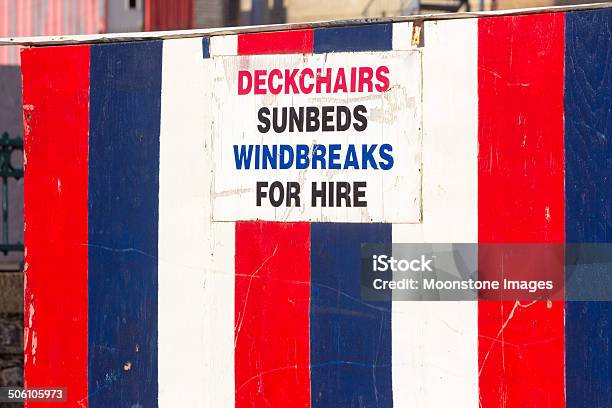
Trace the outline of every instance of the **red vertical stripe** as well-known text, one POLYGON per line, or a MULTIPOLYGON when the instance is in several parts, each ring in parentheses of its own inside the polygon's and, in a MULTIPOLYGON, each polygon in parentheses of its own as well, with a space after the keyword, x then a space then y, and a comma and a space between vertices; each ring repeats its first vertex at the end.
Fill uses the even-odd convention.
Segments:
POLYGON ((260 406, 281 407, 310 407, 309 340, 310 255, 310 225, 306 223, 241 222, 236 224, 235 271, 235 384, 237 408, 260 406))
MULTIPOLYGON (((87 387, 88 251, 88 108, 89 86, 89 46, 83 46, 24 49, 22 71, 24 81, 23 93, 25 140, 25 248, 25 354, 24 359, 25 381, 26 387, 67 387, 70 406, 87 407, 87 387)), ((56 403, 35 403, 36 407, 56 407, 56 403)))
MULTIPOLYGON (((564 14, 556 13, 510 17, 480 18, 479 23, 479 163, 479 242, 564 242, 563 72, 564 62, 564 14)), ((564 305, 562 301, 547 303, 480 301, 479 306, 479 382, 481 407, 564 407, 564 305)))
POLYGON ((314 30, 296 30, 292 31, 244 34, 238 35, 238 55, 270 54, 313 53, 313 46, 314 30))

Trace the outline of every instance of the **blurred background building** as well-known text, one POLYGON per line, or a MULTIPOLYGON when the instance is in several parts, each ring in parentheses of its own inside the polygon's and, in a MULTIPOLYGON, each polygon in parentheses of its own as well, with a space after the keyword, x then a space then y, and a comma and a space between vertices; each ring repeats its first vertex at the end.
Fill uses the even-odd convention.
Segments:
MULTIPOLYGON (((0 0, 0 37, 88 34, 111 32, 151 31, 262 24, 302 22, 341 19, 384 17, 425 13, 490 10, 589 3, 594 1, 547 0, 288 0, 0 0)), ((22 384, 23 276, 23 185, 21 81, 19 51, 16 47, 0 46, 0 188, 2 196, 2 211, 0 237, 0 386, 22 384)))

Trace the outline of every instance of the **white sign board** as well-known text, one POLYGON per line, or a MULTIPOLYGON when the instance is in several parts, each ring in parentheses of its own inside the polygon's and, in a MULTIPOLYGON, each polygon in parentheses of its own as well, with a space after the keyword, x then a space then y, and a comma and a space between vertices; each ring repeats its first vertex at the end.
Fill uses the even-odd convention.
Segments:
POLYGON ((416 50, 381 52, 216 57, 211 60, 214 79, 212 137, 214 164, 213 221, 259 220, 280 221, 360 222, 418 223, 421 213, 421 53, 416 50))

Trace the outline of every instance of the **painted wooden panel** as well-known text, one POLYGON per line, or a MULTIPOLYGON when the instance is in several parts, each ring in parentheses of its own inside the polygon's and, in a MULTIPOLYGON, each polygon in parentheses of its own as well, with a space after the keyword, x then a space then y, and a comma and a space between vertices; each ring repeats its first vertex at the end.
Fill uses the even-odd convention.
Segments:
MULTIPOLYGON (((565 115, 566 207, 566 239, 568 243, 612 243, 612 139, 612 116, 609 111, 612 104, 612 59, 610 55, 612 48, 612 9, 597 11, 573 12, 566 15, 565 40, 565 115)), ((612 351, 612 332, 609 327, 612 316, 612 302, 567 301, 566 306, 566 348, 565 361, 567 406, 580 408, 612 406, 612 368, 610 356, 612 351)), ((609 263, 603 272, 609 283, 612 278, 609 263)))
MULTIPOLYGON (((455 242, 476 243, 478 239, 478 179, 477 156, 478 149, 477 20, 427 21, 424 28, 427 33, 427 45, 423 52, 423 219, 422 224, 393 224, 393 243, 437 243, 455 242)), ((416 302, 394 301, 392 307, 393 367, 393 384, 394 408, 445 406, 474 407, 478 405, 478 318, 476 302, 416 302)))
MULTIPOLYGON (((480 243, 545 242, 562 243, 564 239, 564 181, 563 120, 564 14, 557 13, 514 17, 484 18, 479 20, 478 88, 479 95, 478 212, 478 237, 480 243)), ((565 404, 564 381, 564 301, 536 301, 532 302, 481 300, 478 305, 480 402, 484 406, 525 407, 561 407, 565 404)), ((490 264, 489 254, 483 252, 482 245, 479 249, 479 279, 485 279, 483 267, 490 264)), ((492 274, 503 271, 504 259, 500 257, 492 274)))
MULTIPOLYGON (((214 307, 214 302, 207 297, 207 290, 215 288, 206 272, 207 268, 220 264, 220 260, 210 261, 210 242, 215 236, 210 229, 209 215, 210 207, 210 189, 206 188, 211 163, 206 157, 207 136, 199 130, 204 127, 205 118, 201 113, 199 102, 205 97, 206 81, 200 74, 204 62, 201 53, 201 38, 168 40, 163 43, 160 142, 158 269, 158 369, 159 407, 175 407, 178 399, 184 406, 199 407, 208 396, 221 394, 218 388, 202 390, 203 385, 210 386, 211 380, 202 368, 204 362, 210 360, 209 348, 218 353, 220 346, 211 346, 210 342, 221 332, 219 326, 213 329, 207 325, 207 307, 214 307), (179 182, 189 175, 189 182, 179 182)), ((211 402, 205 406, 223 406, 211 402)))
MULTIPOLYGON (((23 51, 23 74, 26 79, 23 89, 25 136, 25 243, 24 378, 26 387, 46 387, 65 386, 68 392, 68 404, 75 406, 87 406, 88 384, 87 356, 88 344, 88 180, 89 70, 90 46, 78 46, 40 49, 27 49, 23 51)), ((54 402, 25 404, 31 406, 57 406, 54 402)))
POLYGON ((235 395, 237 408, 245 408, 255 406, 289 406, 306 408, 311 406, 310 389, 311 360, 310 351, 310 296, 311 286, 310 243, 311 229, 309 223, 239 222, 236 226, 234 343, 235 347, 235 395))
POLYGON ((392 382, 392 370, 391 301, 377 302, 362 301, 360 281, 361 245, 365 243, 390 244, 392 236, 390 224, 354 224, 314 223, 311 232, 311 261, 310 346, 312 408, 331 408, 341 406, 363 407, 370 406, 389 408, 393 406, 392 382))
POLYGON ((91 68, 88 213, 88 272, 89 331, 88 358, 89 406, 93 408, 113 406, 150 406, 157 404, 158 346, 158 245, 160 117, 162 42, 154 42, 94 45, 91 51, 91 68))
MULTIPOLYGON (((84 406, 236 407, 249 406, 524 407, 607 406, 609 401, 609 308, 602 302, 501 302, 365 301, 360 290, 361 249, 363 243, 607 242, 609 159, 609 10, 595 12, 541 13, 523 16, 384 24, 231 35, 26 50, 24 56, 28 163, 31 184, 26 207, 27 228, 26 378, 31 385, 54 369, 53 378, 63 379, 84 406), (379 193, 364 214, 351 214, 345 209, 315 213, 260 211, 241 179, 254 182, 271 169, 250 169, 238 177, 222 166, 238 139, 255 143, 347 144, 361 139, 380 144, 392 137, 398 172, 395 184, 374 176, 372 182, 379 193), (237 91, 239 70, 312 69, 312 87, 325 87, 326 68, 369 66, 385 63, 403 76, 381 92, 256 94, 241 100, 237 91), (310 132, 262 133, 256 129, 258 108, 340 105, 351 103, 368 105, 375 126, 361 132, 310 132), (39 271, 74 253, 73 269, 56 271, 70 278, 70 292, 57 301, 65 286, 39 271), (67 152, 40 135, 67 134, 76 142, 67 152), (50 336, 54 323, 73 336, 50 336), (47 212, 59 215, 49 222, 47 212)), ((363 175, 343 168, 320 172, 331 180, 363 175)), ((276 77, 267 91, 286 85, 276 77)), ((306 181, 306 170, 294 174, 306 181)))

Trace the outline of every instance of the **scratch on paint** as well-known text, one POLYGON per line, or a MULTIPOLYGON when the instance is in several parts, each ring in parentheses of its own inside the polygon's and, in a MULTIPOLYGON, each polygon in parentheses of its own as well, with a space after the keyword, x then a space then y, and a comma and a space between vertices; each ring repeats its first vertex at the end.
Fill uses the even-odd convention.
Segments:
POLYGON ((109 351, 113 353, 118 352, 118 348, 106 345, 96 344, 98 345, 93 345, 92 348, 96 350, 109 351))
POLYGON ((389 368, 392 366, 389 364, 371 364, 353 361, 338 360, 336 361, 331 361, 324 363, 316 364, 312 364, 310 368, 317 368, 329 366, 333 366, 346 365, 367 368, 389 368))
POLYGON ((300 367, 296 364, 294 365, 293 365, 282 367, 272 369, 261 372, 251 377, 245 381, 238 387, 236 391, 236 395, 238 395, 242 388, 243 388, 251 382, 255 380, 261 380, 261 377, 270 374, 277 372, 292 369, 296 369, 296 370, 300 367))
POLYGON ((29 328, 32 328, 33 322, 33 318, 35 311, 35 309, 33 303, 30 303, 29 310, 29 315, 28 324, 29 328))
POLYGON ((100 249, 104 250, 119 253, 124 253, 133 252, 146 256, 150 258, 157 259, 157 257, 144 251, 140 250, 136 248, 116 248, 99 245, 93 244, 89 244, 85 243, 80 245, 85 246, 92 248, 100 249))
MULTIPOLYGON (((269 281, 278 281, 287 283, 291 283, 293 285, 310 285, 315 288, 319 288, 329 290, 337 294, 371 309, 382 312, 387 313, 391 313, 390 310, 382 307, 378 307, 363 301, 343 291, 333 287, 316 283, 313 283, 309 281, 289 280, 285 279, 277 279, 266 277, 265 279, 269 281)), ((237 273, 233 275, 236 277, 247 277, 252 280, 253 279, 260 279, 262 278, 253 274, 243 274, 237 273)), ((220 274, 228 274, 224 271, 222 271, 211 269, 210 272, 220 274)))
POLYGON ((90 391, 86 396, 78 401, 81 406, 85 408, 88 400, 93 396, 100 393, 104 390, 109 389, 112 384, 122 379, 123 373, 120 371, 112 371, 105 374, 104 383, 100 385, 98 381, 96 381, 96 391, 91 392, 91 388, 87 391, 90 391))
POLYGON ((37 342, 37 335, 36 331, 32 331, 32 345, 31 349, 32 351, 33 365, 37 364, 36 363, 37 342))
POLYGON ((241 189, 234 189, 222 191, 214 193, 214 198, 223 197, 238 195, 240 195, 251 192, 254 190, 251 188, 243 188, 241 189))
POLYGON ((446 326, 452 331, 460 335, 463 335, 464 333, 463 331, 456 328, 452 327, 449 323, 442 319, 440 319, 440 322, 446 326))
POLYGON ((256 275, 267 263, 271 259, 275 256, 278 248, 278 243, 274 249, 272 254, 264 260, 260 266, 252 273, 254 274, 249 275, 249 282, 246 293, 243 307, 238 325, 234 328, 235 336, 234 347, 236 347, 238 337, 244 320, 246 307, 248 302, 249 294, 253 279, 256 275))
MULTIPOLYGON (((506 81, 506 85, 511 86, 529 87, 532 84, 528 82, 525 83, 523 82, 514 82, 506 81)), ((485 68, 479 67, 479 69, 492 75, 496 78, 499 79, 504 79, 501 75, 494 71, 485 68)))
MULTIPOLYGON (((33 303, 33 296, 31 296, 30 302, 28 310, 28 326, 24 328, 24 350, 28 350, 30 343, 29 344, 30 338, 30 333, 31 331, 34 337, 35 333, 32 329, 35 310, 33 303)), ((34 344, 34 338, 32 338, 32 342, 31 353, 25 353, 24 354, 24 362, 27 363, 29 355, 31 354, 34 358, 33 362, 35 363, 35 357, 36 347, 34 344)))
POLYGON ((34 105, 30 104, 25 104, 23 105, 24 115, 25 133, 30 135, 31 131, 31 127, 30 125, 31 119, 31 114, 34 110, 34 105))
POLYGON ((374 389, 374 393, 376 400, 376 407, 380 406, 378 396, 379 393, 377 385, 376 376, 376 366, 378 361, 378 357, 380 352, 380 346, 382 342, 383 332, 383 319, 380 319, 379 330, 379 336, 375 355, 372 367, 372 372, 374 389))
MULTIPOLYGON (((480 368, 479 369, 479 376, 480 376, 490 354, 495 344, 499 342, 500 337, 502 337, 505 329, 508 324, 513 317, 515 312, 519 307, 523 308, 527 308, 531 306, 537 302, 537 300, 529 303, 525 305, 521 304, 517 299, 508 317, 498 332, 496 337, 492 343, 484 358, 480 368)), ((501 344, 504 349, 504 343, 502 340, 501 344)), ((502 351, 502 364, 503 362, 503 353, 502 351)))
MULTIPOLYGON (((30 328, 26 327, 24 329, 24 350, 27 350, 28 348, 29 333, 29 329, 30 328)), ((24 364, 27 364, 28 362, 28 353, 26 352, 24 352, 24 364)))
MULTIPOLYGON (((351 361, 346 361, 341 360, 337 361, 331 361, 324 363, 316 364, 312 364, 309 368, 318 368, 326 366, 335 365, 345 365, 376 369, 377 368, 388 368, 391 366, 388 364, 380 364, 382 365, 364 363, 351 361)), ((293 369, 297 370, 301 368, 301 366, 297 364, 292 365, 270 369, 259 373, 251 377, 243 382, 236 390, 236 395, 246 386, 250 383, 255 380, 260 380, 263 376, 281 371, 289 370, 293 369)))

